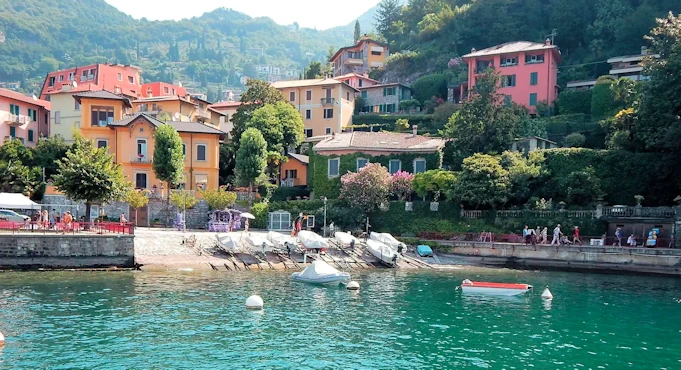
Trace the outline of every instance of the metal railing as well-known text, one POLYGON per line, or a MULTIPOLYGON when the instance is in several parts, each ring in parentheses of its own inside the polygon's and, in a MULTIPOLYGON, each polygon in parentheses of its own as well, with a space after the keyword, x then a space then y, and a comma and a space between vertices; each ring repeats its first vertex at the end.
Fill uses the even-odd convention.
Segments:
POLYGON ((335 102, 335 98, 327 97, 325 98, 321 98, 321 104, 324 105, 333 105, 335 102))
POLYGON ((132 163, 136 163, 149 164, 153 163, 153 157, 147 156, 146 155, 142 156, 136 155, 138 156, 129 156, 129 162, 132 163))
POLYGON ((22 125, 27 124, 33 121, 31 117, 23 115, 10 114, 5 116, 6 117, 1 120, 4 122, 8 124, 17 124, 22 125))
POLYGON ((79 233, 98 234, 117 234, 134 235, 134 225, 128 222, 125 223, 104 221, 100 222, 73 222, 69 223, 59 222, 54 222, 44 223, 35 221, 27 222, 0 221, 0 233, 10 233, 14 234, 21 233, 61 234, 75 234, 79 233))

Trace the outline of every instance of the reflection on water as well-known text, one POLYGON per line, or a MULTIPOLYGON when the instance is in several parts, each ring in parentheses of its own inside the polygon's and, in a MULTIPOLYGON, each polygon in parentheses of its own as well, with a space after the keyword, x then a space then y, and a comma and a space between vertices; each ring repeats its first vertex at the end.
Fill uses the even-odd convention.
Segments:
POLYGON ((0 369, 73 368, 424 368, 480 367, 485 368, 665 368, 677 368, 681 362, 681 309, 681 283, 676 279, 465 268, 443 272, 395 270, 351 272, 362 288, 358 291, 348 291, 340 287, 324 287, 292 282, 286 272, 228 273, 132 273, 7 273, 0 280, 0 330, 8 336, 5 348, 0 347, 0 369), (541 300, 541 289, 520 297, 495 297, 464 295, 456 288, 464 278, 506 282, 523 282, 539 287, 550 286, 555 301, 541 300), (262 295, 266 307, 261 311, 245 310, 245 298, 252 294, 262 295))

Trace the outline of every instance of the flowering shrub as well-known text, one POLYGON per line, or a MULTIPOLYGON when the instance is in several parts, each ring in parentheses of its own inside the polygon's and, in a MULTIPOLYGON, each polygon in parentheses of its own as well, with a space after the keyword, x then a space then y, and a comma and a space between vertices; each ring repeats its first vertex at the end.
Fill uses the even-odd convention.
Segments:
POLYGON ((341 185, 340 198, 344 199, 353 206, 357 207, 368 213, 376 208, 382 203, 387 201, 391 190, 392 178, 386 168, 377 163, 370 163, 356 173, 350 172, 341 177, 341 185))
POLYGON ((400 200, 405 202, 413 190, 413 184, 414 175, 409 173, 405 171, 399 171, 394 173, 392 177, 391 189, 390 192, 400 200))

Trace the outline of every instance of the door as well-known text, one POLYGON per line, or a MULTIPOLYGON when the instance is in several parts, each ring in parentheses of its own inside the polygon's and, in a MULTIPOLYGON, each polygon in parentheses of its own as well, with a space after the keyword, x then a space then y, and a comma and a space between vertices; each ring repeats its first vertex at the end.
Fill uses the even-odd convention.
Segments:
POLYGON ((148 213, 148 205, 137 210, 129 206, 129 220, 133 225, 138 226, 149 226, 148 213))

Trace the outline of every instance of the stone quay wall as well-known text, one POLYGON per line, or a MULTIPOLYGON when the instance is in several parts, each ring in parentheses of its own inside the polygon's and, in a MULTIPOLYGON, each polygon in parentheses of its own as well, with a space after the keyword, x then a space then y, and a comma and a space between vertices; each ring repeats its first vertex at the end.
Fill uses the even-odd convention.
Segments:
POLYGON ((666 249, 638 248, 607 246, 554 246, 538 245, 534 247, 530 245, 503 243, 497 243, 462 241, 438 241, 444 245, 451 246, 450 253, 461 256, 470 257, 484 264, 534 268, 553 268, 569 270, 610 270, 672 275, 681 275, 681 249, 666 249))
MULTIPOLYGON (((176 219, 178 208, 170 204, 168 209, 167 200, 163 199, 151 198, 148 205, 149 216, 149 221, 152 222, 157 219, 163 222, 170 219, 170 224, 167 226, 172 226, 172 221, 176 219)), ((185 210, 185 220, 187 228, 198 229, 205 229, 209 219, 209 208, 206 202, 201 199, 193 208, 185 210)), ((180 209, 181 213, 184 210, 180 209)))
POLYGON ((134 267, 134 235, 89 235, 85 234, 73 235, 38 234, 8 234, 0 236, 0 268, 14 269, 37 268, 78 268, 101 267, 134 267))

